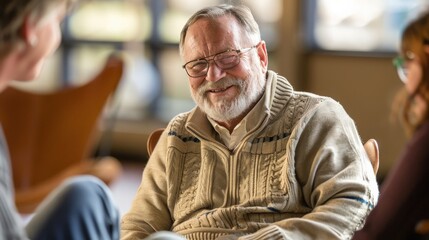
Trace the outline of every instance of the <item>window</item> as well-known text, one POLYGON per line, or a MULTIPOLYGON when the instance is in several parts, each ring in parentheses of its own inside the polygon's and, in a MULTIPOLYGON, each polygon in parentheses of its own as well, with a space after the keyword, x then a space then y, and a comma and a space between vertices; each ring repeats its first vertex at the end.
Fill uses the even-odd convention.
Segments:
POLYGON ((423 10, 429 8, 429 2, 425 0, 326 0, 311 0, 307 10, 307 14, 309 21, 309 42, 312 47, 323 50, 342 51, 373 52, 392 52, 396 51, 402 30, 407 23, 409 21, 423 10))
MULTIPOLYGON (((81 2, 66 20, 63 27, 63 40, 62 45, 55 58, 62 60, 63 84, 80 84, 99 69, 109 54, 117 49, 123 51, 127 61, 126 72, 117 97, 120 107, 118 114, 120 118, 141 119, 152 117, 167 121, 178 113, 189 110, 195 105, 190 96, 186 72, 181 68, 182 64, 178 50, 180 32, 187 19, 195 12, 204 7, 225 2, 234 3, 234 1, 208 0, 95 0, 81 2)), ((281 19, 282 9, 282 0, 250 0, 245 2, 252 10, 255 17, 260 25, 262 37, 267 43, 270 51, 275 51, 277 43, 277 22, 281 19)))

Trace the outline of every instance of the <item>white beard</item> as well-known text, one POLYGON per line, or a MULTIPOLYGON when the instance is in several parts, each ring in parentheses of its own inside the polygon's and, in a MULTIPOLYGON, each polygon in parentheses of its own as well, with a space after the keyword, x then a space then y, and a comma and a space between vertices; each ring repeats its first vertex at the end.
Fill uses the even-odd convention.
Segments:
POLYGON ((215 82, 205 82, 195 91, 191 90, 192 97, 201 110, 207 114, 211 118, 219 122, 228 122, 238 117, 244 113, 247 113, 253 105, 261 96, 265 88, 265 78, 262 74, 252 79, 252 75, 249 75, 246 80, 231 78, 225 78, 215 82), (233 85, 238 88, 239 95, 232 100, 226 99, 221 100, 213 104, 206 95, 207 90, 211 88, 225 88, 233 85))

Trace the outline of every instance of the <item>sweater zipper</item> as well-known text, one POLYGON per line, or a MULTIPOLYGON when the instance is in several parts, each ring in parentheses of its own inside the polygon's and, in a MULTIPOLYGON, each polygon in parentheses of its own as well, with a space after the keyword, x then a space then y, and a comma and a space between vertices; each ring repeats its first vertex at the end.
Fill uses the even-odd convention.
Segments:
POLYGON ((228 168, 229 181, 228 182, 228 195, 227 197, 228 201, 228 205, 231 206, 237 204, 238 198, 238 171, 237 173, 238 166, 237 159, 234 157, 236 156, 231 150, 230 154, 231 153, 229 157, 229 163, 227 164, 228 168))

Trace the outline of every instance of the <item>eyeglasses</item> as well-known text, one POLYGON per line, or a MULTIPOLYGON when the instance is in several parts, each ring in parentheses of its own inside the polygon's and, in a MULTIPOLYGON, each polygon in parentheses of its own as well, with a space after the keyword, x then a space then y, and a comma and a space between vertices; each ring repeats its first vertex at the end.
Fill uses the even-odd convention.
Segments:
POLYGON ((409 51, 408 50, 405 54, 405 56, 398 56, 394 58, 392 62, 395 67, 396 67, 398 75, 400 79, 403 83, 406 83, 407 79, 408 70, 407 69, 407 63, 415 59, 415 55, 413 52, 409 51))
MULTIPOLYGON (((403 83, 406 83, 407 79, 408 72, 407 68, 407 64, 411 61, 415 59, 415 57, 416 57, 414 53, 410 51, 405 52, 405 56, 398 56, 394 58, 392 62, 395 67, 396 67, 398 75, 400 79, 403 83)), ((424 44, 422 45, 429 45, 429 39, 423 39, 422 43, 424 44)))
POLYGON ((213 60, 216 66, 223 70, 227 70, 232 68, 236 66, 240 63, 240 54, 247 52, 256 47, 260 44, 258 44, 248 48, 236 49, 232 49, 222 52, 203 58, 201 58, 187 62, 182 66, 190 77, 202 77, 207 75, 209 68, 209 62, 213 60))

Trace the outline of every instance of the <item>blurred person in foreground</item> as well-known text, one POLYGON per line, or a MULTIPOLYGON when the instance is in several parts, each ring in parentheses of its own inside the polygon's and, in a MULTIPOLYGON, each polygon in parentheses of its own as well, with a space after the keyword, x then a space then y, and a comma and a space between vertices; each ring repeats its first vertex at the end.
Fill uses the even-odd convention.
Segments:
MULTIPOLYGON (((400 56, 394 59, 394 63, 398 70, 399 77, 405 83, 403 88, 398 95, 398 99, 394 103, 395 113, 399 113, 400 118, 404 124, 405 130, 409 138, 408 142, 398 160, 382 184, 379 201, 377 205, 370 214, 362 230, 356 233, 353 239, 418 239, 424 236, 419 233, 424 224, 420 225, 425 219, 429 220, 429 114, 428 110, 429 100, 429 12, 426 12, 408 24, 402 35, 400 47, 400 56)), ((429 228, 425 233, 429 233, 429 228)))
POLYGON ((268 58, 266 44, 261 38, 259 28, 248 8, 244 6, 220 5, 200 10, 189 19, 182 31, 180 41, 180 51, 189 82, 192 96, 197 106, 189 112, 180 114, 172 119, 161 136, 144 170, 141 183, 130 210, 121 220, 121 238, 126 239, 141 239, 158 232, 147 239, 170 239, 169 234, 179 239, 349 239, 362 224, 377 200, 378 188, 373 170, 353 121, 339 103, 329 98, 295 90, 285 78, 268 69, 268 58), (164 236, 155 238, 161 232, 164 236))
MULTIPOLYGON (((25 226, 14 204, 14 198, 11 167, 6 143, 0 127, 0 240, 31 239, 77 239, 119 239, 119 213, 114 205, 108 189, 100 180, 94 177, 86 176, 76 177, 66 181, 63 185, 54 191, 38 208, 27 225, 25 226)), ((56 50, 61 40, 60 24, 74 0, 0 0, 0 91, 4 90, 11 80, 29 81, 37 77, 46 58, 56 50)))

